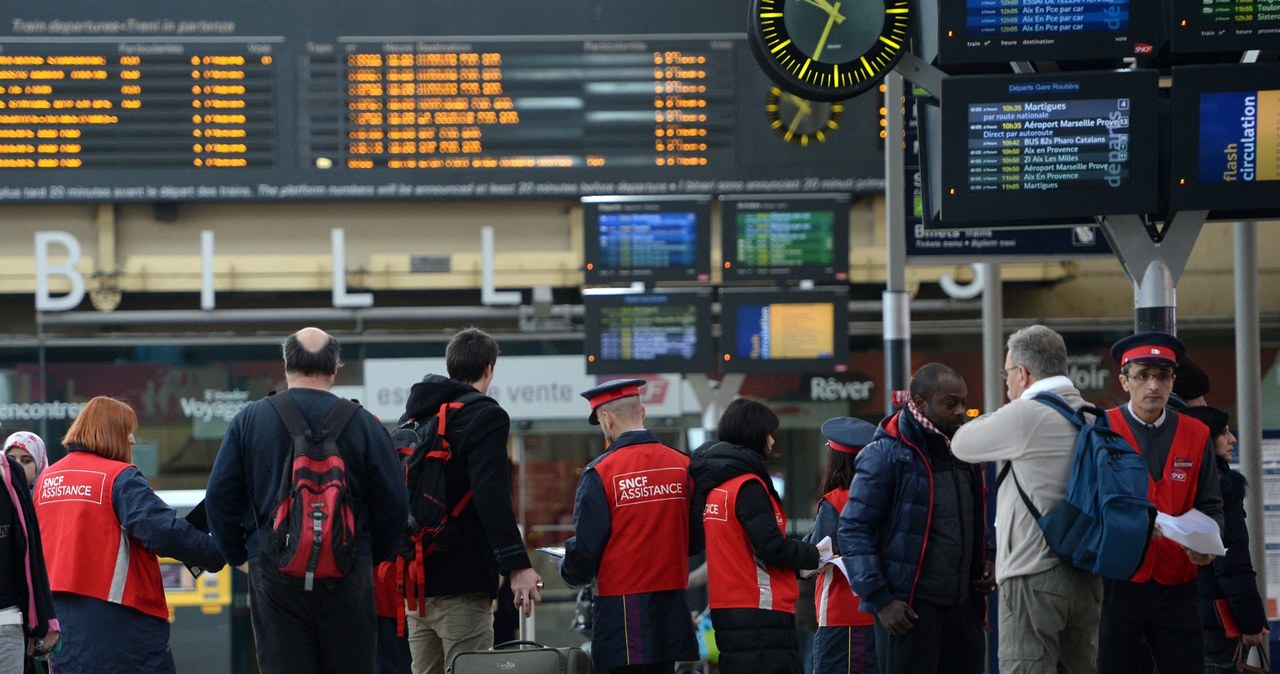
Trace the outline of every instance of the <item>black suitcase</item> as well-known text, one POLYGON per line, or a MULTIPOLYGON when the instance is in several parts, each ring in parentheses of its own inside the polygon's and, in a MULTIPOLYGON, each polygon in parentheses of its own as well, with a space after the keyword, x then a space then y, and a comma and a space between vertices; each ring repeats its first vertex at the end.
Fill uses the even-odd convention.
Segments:
POLYGON ((469 651, 456 654, 447 670, 453 674, 592 674, 590 657, 579 647, 551 648, 529 640, 516 640, 497 645, 493 649, 484 651, 469 651))

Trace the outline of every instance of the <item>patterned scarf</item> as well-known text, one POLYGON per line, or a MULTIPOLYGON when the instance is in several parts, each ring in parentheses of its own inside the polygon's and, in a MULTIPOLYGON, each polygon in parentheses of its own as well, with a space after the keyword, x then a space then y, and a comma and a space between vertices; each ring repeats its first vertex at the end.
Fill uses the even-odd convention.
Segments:
POLYGON ((932 432, 942 437, 949 452, 950 450, 950 438, 948 437, 933 425, 918 409, 913 400, 908 400, 907 409, 921 426, 927 430, 932 432))

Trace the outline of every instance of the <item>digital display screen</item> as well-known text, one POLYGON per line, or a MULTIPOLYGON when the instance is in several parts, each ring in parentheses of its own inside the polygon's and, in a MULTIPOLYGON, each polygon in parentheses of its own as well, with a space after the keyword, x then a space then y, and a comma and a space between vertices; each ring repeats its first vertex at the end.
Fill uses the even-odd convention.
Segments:
POLYGON ((1173 0, 1174 19, 1169 50, 1176 52, 1271 50, 1280 49, 1280 0, 1259 0, 1246 2, 1239 0, 1173 0))
POLYGON ((809 279, 825 281, 848 281, 849 195, 743 195, 721 199, 723 270, 724 280, 809 279))
POLYGON ((1175 68, 1172 92, 1174 137, 1187 140, 1173 145, 1171 155, 1170 210, 1209 210, 1212 218, 1250 214, 1254 216, 1280 214, 1280 202, 1275 197, 1280 175, 1280 66, 1234 64, 1215 66, 1185 66, 1175 68))
POLYGON ((522 198, 570 198, 598 194, 692 194, 796 191, 802 183, 823 191, 870 193, 883 189, 875 98, 846 104, 844 127, 808 149, 776 136, 768 108, 770 83, 749 54, 738 4, 714 0, 683 10, 676 27, 668 14, 643 4, 617 6, 603 18, 595 2, 527 0, 519 13, 497 0, 451 3, 381 2, 375 9, 329 0, 281 5, 235 0, 213 4, 134 0, 128 3, 0 0, 0 202, 522 198))
POLYGON ((993 63, 1006 61, 1115 59, 1155 52, 1161 40, 1159 6, 1152 0, 965 0, 938 3, 936 26, 932 17, 925 18, 921 24, 924 57, 944 64, 993 63))
POLYGON ((708 373, 711 368, 711 289, 692 289, 687 292, 648 292, 640 294, 583 294, 586 364, 587 374, 708 373))
POLYGON ((759 291, 724 289, 721 294, 721 346, 723 372, 765 372, 825 373, 847 371, 848 364, 848 288, 818 288, 809 290, 759 291))
POLYGON ((583 201, 585 263, 584 270, 587 283, 630 281, 708 281, 710 277, 710 197, 666 198, 622 197, 586 197, 583 201))
POLYGON ((1057 219, 1123 213, 1150 213, 1157 209, 1157 75, 1155 71, 1077 73, 1046 76, 983 76, 946 78, 943 83, 943 108, 923 114, 925 124, 923 150, 936 176, 928 202, 938 205, 943 223, 983 223, 997 217, 1005 221, 1057 219))

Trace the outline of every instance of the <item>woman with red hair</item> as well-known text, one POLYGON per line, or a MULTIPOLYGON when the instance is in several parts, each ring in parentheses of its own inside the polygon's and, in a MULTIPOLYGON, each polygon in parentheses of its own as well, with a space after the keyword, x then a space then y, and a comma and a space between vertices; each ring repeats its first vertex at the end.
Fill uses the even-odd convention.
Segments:
POLYGON ((176 670, 169 646, 169 615, 157 555, 162 555, 215 572, 225 565, 211 538, 181 518, 157 496, 130 459, 138 417, 128 403, 102 396, 93 398, 80 412, 62 441, 69 453, 41 474, 34 494, 54 602, 62 628, 63 649, 52 661, 58 674, 107 671, 170 674, 176 670))

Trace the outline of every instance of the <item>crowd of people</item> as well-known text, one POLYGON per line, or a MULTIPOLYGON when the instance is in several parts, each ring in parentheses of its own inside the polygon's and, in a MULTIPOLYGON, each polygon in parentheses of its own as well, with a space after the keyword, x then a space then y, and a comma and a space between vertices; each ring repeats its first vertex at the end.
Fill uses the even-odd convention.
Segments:
MULTIPOLYGON (((1154 525, 1142 564, 1128 580, 1099 579, 1050 550, 1032 512, 1051 512, 1065 497, 1078 428, 1036 396, 1053 395, 1077 411, 1088 405, 1067 374, 1067 346, 1059 333, 1037 324, 1010 335, 1003 369, 1009 403, 969 421, 967 384, 955 368, 928 362, 913 373, 904 403, 878 424, 843 416, 824 422, 825 462, 813 530, 802 539, 788 536, 786 512, 770 471, 780 420, 761 401, 739 397, 725 407, 710 441, 686 455, 644 427, 643 379, 614 379, 583 392, 590 424, 600 427, 606 450, 582 469, 573 504, 574 535, 566 541, 558 573, 568 587, 594 587, 591 656, 596 672, 659 673, 700 657, 687 589, 690 555, 705 554, 709 612, 723 674, 802 672, 796 617, 800 577, 814 577, 816 629, 811 651, 814 673, 975 674, 987 670, 986 631, 998 624, 1000 672, 1168 674, 1233 670, 1240 649, 1267 645, 1268 627, 1250 559, 1243 503, 1247 484, 1229 465, 1236 443, 1226 412, 1207 405, 1208 378, 1171 334, 1139 333, 1119 340, 1111 350, 1127 400, 1101 418, 1141 455, 1150 475, 1147 498, 1162 512, 1176 517, 1195 509, 1217 522, 1227 554, 1216 556, 1181 546, 1154 525), (994 492, 983 466, 992 463, 1019 486, 994 492), (999 587, 997 616, 987 614, 987 597, 999 587)), ((411 502, 400 458, 383 421, 331 392, 341 361, 338 341, 318 328, 304 328, 283 341, 286 389, 244 407, 229 424, 207 484, 206 532, 163 503, 130 459, 139 418, 127 402, 107 397, 89 400, 61 441, 67 455, 51 464, 42 438, 24 430, 7 436, 0 496, 0 672, 107 672, 174 672, 159 555, 214 573, 227 564, 247 573, 258 666, 263 674, 306 672, 445 674, 457 654, 494 647, 494 611, 501 587, 510 587, 511 605, 528 617, 544 583, 532 565, 512 509, 507 414, 487 392, 500 354, 495 339, 474 327, 457 333, 445 351, 446 375, 430 374, 412 387, 401 423, 451 411, 442 439, 451 454, 444 473, 450 522, 425 553, 405 552, 405 524, 411 502), (301 436, 328 437, 342 450, 355 556, 336 574, 302 580, 275 563, 272 529, 282 518, 279 499, 301 436), (274 396, 286 396, 309 430, 297 433, 274 396)))

